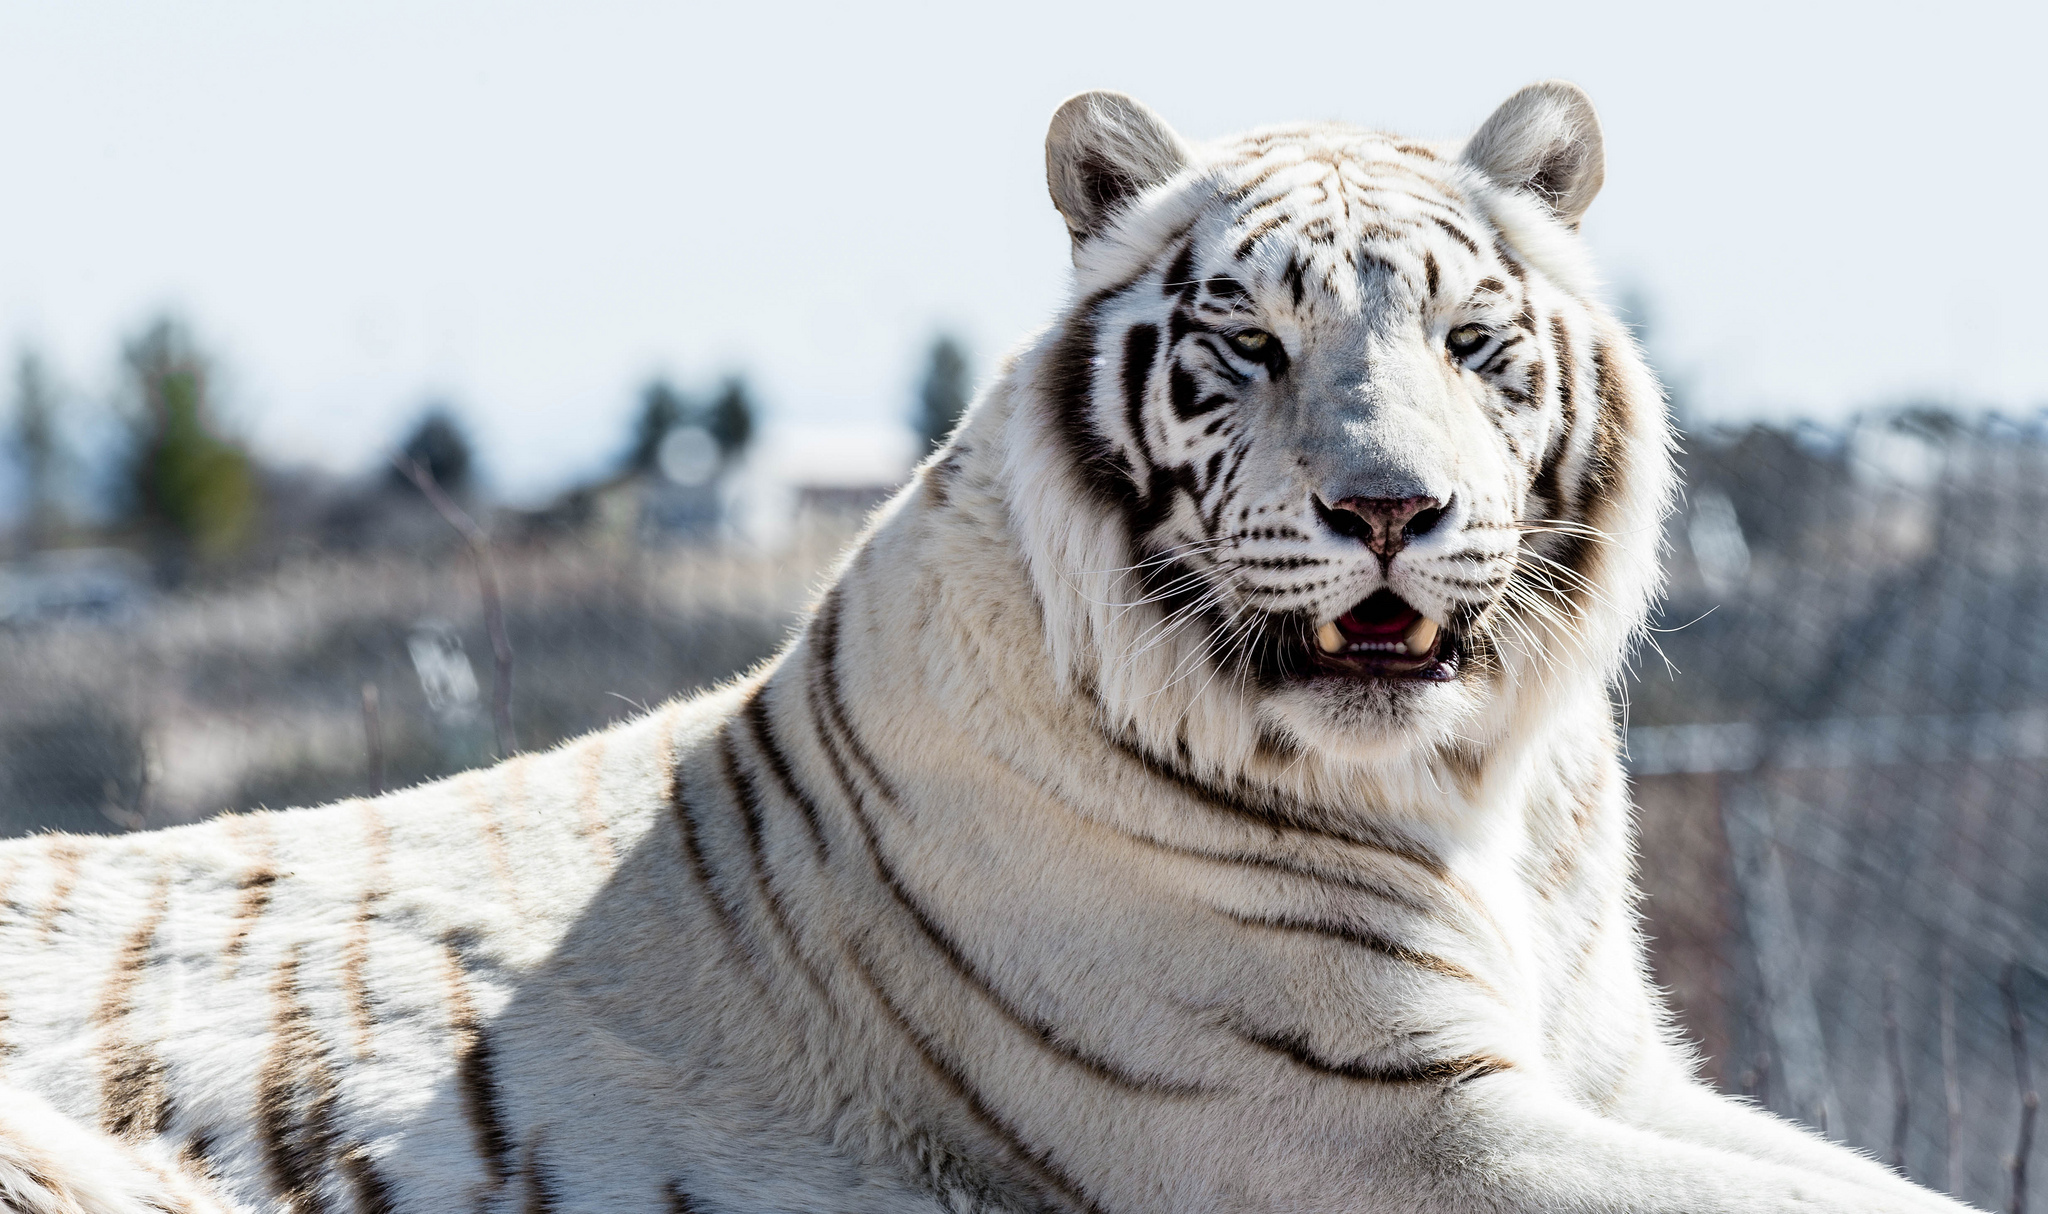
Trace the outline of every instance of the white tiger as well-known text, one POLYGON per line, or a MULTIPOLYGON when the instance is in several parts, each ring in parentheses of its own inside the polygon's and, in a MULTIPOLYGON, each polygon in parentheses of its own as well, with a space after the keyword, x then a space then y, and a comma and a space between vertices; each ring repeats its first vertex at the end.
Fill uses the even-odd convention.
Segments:
POLYGON ((22 1211, 1094 1211, 1955 1211, 1962 1207, 1697 1082, 1646 976, 1631 904, 1628 813, 1609 686, 1656 585, 1656 544, 1672 476, 1660 393, 1627 335, 1595 300, 1575 230, 1604 175, 1597 121, 1576 87, 1548 82, 1518 92, 1463 146, 1436 146, 1335 125, 1273 129, 1194 147, 1128 97, 1090 92, 1059 108, 1047 145, 1051 194, 1074 235, 1074 302, 1010 361, 952 441, 881 514, 787 651, 740 683, 547 753, 383 798, 106 840, 49 835, 0 847, 0 1199, 22 1211))

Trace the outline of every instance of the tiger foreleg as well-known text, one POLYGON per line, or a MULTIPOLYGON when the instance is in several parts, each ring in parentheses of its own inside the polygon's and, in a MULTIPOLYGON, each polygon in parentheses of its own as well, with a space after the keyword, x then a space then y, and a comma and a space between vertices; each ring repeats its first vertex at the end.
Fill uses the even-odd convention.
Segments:
POLYGON ((1730 1135, 1726 1145, 1710 1145, 1697 1135, 1680 1137, 1596 1114, 1531 1084, 1499 1076, 1458 1092, 1428 1118, 1426 1136, 1407 1157, 1418 1170, 1415 1187, 1395 1200, 1363 1207, 1370 1210, 1489 1211, 1511 1214, 1739 1214, 1963 1214, 1969 1208, 1885 1174, 1841 1149, 1795 1150, 1775 1141, 1774 1155, 1733 1148, 1765 1141, 1730 1135))
POLYGON ((1664 1136, 1756 1160, 1795 1167, 1893 1196, 1895 1200, 1921 1203, 1908 1208, 1957 1212, 1968 1208, 1910 1182, 1871 1158, 1752 1105, 1719 1094, 1696 1082, 1682 1079, 1663 1084, 1632 1101, 1626 1119, 1633 1124, 1664 1136))
POLYGON ((112 1136, 78 1123, 32 1093, 0 1084, 0 1209, 13 1214, 237 1214, 238 1209, 206 1194, 202 1184, 170 1167, 156 1165, 112 1136))

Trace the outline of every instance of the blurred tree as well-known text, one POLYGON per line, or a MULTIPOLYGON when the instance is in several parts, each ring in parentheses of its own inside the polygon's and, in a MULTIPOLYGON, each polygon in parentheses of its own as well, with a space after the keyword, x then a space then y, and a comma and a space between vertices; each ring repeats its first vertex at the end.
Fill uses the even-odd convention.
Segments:
POLYGON ((928 451, 937 449, 958 425, 969 403, 971 380, 965 352, 959 343, 949 335, 940 335, 931 346, 925 375, 921 388, 914 424, 928 451))
POLYGON ((14 447, 23 470, 25 507, 21 536, 24 546, 32 551, 48 546, 61 526, 61 510, 57 495, 57 480, 61 458, 56 431, 55 392, 38 356, 24 349, 17 359, 14 447))
POLYGON ((722 468, 737 461, 751 443, 755 428, 755 407, 745 380, 738 376, 730 376, 724 381, 717 395, 699 422, 716 442, 722 468))
MULTIPOLYGON (((466 492, 470 486, 473 469, 472 445, 446 404, 430 405, 399 449, 403 457, 421 466, 443 490, 452 496, 466 492)), ((416 487, 406 473, 395 467, 388 474, 391 483, 411 490, 416 487)))
POLYGON ((139 407, 134 418, 136 438, 129 478, 132 505, 139 523, 205 560, 229 556, 246 541, 255 520, 259 498, 256 472, 248 452, 216 433, 208 397, 208 369, 184 327, 169 317, 159 319, 126 347, 125 361, 139 407))
POLYGON ((640 410, 635 421, 631 443, 624 464, 624 471, 630 474, 649 474, 657 469, 661 444, 671 430, 682 422, 691 410, 689 404, 667 380, 658 378, 649 382, 642 390, 640 410))

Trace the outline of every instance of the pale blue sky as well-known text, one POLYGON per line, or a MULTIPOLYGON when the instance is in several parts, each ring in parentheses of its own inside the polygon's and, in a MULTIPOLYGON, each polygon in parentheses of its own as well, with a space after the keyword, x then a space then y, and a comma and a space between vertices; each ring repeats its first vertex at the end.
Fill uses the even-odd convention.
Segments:
POLYGON ((32 341, 83 396, 105 395, 121 337, 163 306, 178 307, 221 358, 234 423, 272 458, 363 468, 431 393, 460 403, 501 486, 527 497, 594 466, 618 447, 637 384, 662 369, 689 383, 743 368, 777 418, 795 424, 894 425, 904 414, 925 341, 941 325, 965 334, 980 368, 1052 313, 1065 288, 1066 240, 1042 184, 1043 123, 1062 96, 1095 85, 1133 92, 1194 138, 1277 120, 1331 116, 1429 137, 1462 134, 1521 83, 1561 75, 1589 89, 1606 121, 1610 173, 1587 227, 1612 283, 1643 288, 1657 301, 1661 346, 1709 415, 1827 414, 1915 394, 2028 411, 2048 399, 2031 298, 2048 273, 2042 237, 2045 18, 2041 5, 1258 4, 934 6, 304 2, 0 3, 0 342, 32 341))

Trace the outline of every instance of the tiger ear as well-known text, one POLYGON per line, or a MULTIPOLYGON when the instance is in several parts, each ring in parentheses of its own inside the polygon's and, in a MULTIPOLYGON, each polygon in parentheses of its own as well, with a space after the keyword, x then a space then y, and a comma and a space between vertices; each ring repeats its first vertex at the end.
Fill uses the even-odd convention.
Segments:
POLYGON ((1504 102, 1466 143, 1462 159, 1502 187, 1533 196, 1564 224, 1575 227, 1604 182, 1604 146, 1599 123, 1589 98, 1577 85, 1554 80, 1528 85, 1504 102))
POLYGON ((1129 96, 1117 92, 1098 90, 1071 96, 1054 112, 1046 142, 1048 187, 1055 205, 1065 220, 1076 247, 1104 229, 1113 215, 1136 195, 1171 176, 1189 162, 1186 145, 1154 111, 1129 96))

